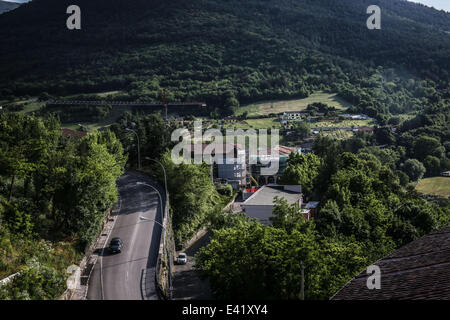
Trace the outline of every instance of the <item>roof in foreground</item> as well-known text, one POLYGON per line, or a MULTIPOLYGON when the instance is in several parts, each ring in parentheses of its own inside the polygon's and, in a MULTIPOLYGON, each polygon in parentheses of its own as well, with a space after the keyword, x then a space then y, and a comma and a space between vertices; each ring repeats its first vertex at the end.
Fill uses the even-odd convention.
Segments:
POLYGON ((302 197, 302 193, 292 191, 284 190, 284 186, 264 186, 255 193, 244 202, 243 205, 273 205, 274 203, 275 197, 283 198, 286 199, 289 204, 297 203, 302 197))
POLYGON ((450 300, 450 226, 431 233, 404 246, 387 257, 373 263, 381 268, 381 289, 377 290, 369 290, 366 285, 368 276, 365 269, 330 299, 335 300, 438 300, 450 300))

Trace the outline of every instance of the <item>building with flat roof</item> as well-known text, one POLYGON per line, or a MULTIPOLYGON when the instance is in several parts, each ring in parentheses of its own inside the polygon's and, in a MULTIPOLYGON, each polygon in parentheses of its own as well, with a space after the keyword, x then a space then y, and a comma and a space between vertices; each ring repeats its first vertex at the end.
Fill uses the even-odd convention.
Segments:
POLYGON ((263 224, 268 225, 272 224, 269 218, 273 216, 273 209, 275 205, 275 199, 276 197, 285 199, 289 204, 298 204, 299 208, 301 207, 302 203, 301 185, 292 186, 266 185, 261 188, 252 195, 242 204, 242 208, 248 217, 256 218, 263 224))

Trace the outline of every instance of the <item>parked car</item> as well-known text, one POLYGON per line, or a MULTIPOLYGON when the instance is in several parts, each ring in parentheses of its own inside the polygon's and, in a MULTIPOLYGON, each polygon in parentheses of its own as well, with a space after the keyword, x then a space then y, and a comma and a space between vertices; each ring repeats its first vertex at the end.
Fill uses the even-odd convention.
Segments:
POLYGON ((122 249, 123 245, 123 244, 122 240, 118 237, 114 237, 110 242, 109 248, 110 252, 115 253, 120 253, 122 249))
POLYGON ((187 262, 187 257, 186 253, 179 253, 179 254, 177 258, 177 264, 186 264, 187 262))

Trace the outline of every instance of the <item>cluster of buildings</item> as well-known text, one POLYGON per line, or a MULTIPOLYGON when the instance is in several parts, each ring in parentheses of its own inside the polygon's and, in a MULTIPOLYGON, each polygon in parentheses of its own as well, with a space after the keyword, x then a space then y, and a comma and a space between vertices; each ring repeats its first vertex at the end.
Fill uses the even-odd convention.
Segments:
POLYGON ((287 163, 290 153, 302 153, 302 148, 279 146, 269 147, 264 149, 258 148, 255 153, 245 149, 240 144, 215 143, 201 144, 201 149, 197 147, 197 150, 203 152, 198 154, 193 145, 190 153, 193 159, 206 153, 212 150, 211 156, 217 159, 221 159, 221 161, 213 161, 211 168, 211 174, 213 179, 232 185, 235 190, 239 190, 253 183, 259 185, 274 184, 278 182, 284 171, 287 167, 287 163), (265 174, 263 168, 270 167, 270 161, 278 161, 278 170, 272 174, 265 174))
MULTIPOLYGON (((286 126, 291 122, 300 121, 298 120, 306 119, 306 121, 311 121, 310 117, 311 113, 312 112, 304 110, 302 111, 291 111, 283 112, 283 113, 279 115, 279 119, 282 125, 286 126)), ((316 112, 315 111, 314 116, 319 117, 323 117, 326 113, 316 112)))
POLYGON ((215 151, 210 156, 223 160, 215 162, 211 165, 211 176, 213 181, 229 184, 236 190, 241 191, 242 196, 240 204, 241 210, 246 213, 248 217, 256 218, 263 224, 269 225, 276 198, 283 198, 290 204, 297 204, 299 209, 299 214, 301 214, 307 219, 315 218, 317 209, 319 202, 313 202, 304 203, 302 191, 300 185, 291 186, 278 184, 280 178, 287 167, 288 163, 289 155, 293 153, 302 153, 302 148, 296 148, 283 146, 279 145, 267 148, 267 150, 258 149, 255 155, 238 144, 220 144, 212 143, 201 145, 201 149, 192 147, 191 151, 193 158, 197 156, 195 150, 203 152, 213 150, 215 151), (269 166, 268 160, 274 161, 278 161, 278 170, 272 174, 266 175, 262 169, 269 166), (254 187, 250 187, 253 181, 254 187))
MULTIPOLYGON (((290 111, 284 112, 281 114, 279 116, 281 122, 297 121, 310 116, 311 112, 309 111, 304 110, 300 111, 290 111)), ((374 120, 374 119, 366 115, 362 114, 349 114, 345 113, 347 114, 340 114, 339 116, 346 119, 353 120, 374 120)), ((325 113, 321 112, 314 112, 314 116, 320 117, 325 115, 325 113)))

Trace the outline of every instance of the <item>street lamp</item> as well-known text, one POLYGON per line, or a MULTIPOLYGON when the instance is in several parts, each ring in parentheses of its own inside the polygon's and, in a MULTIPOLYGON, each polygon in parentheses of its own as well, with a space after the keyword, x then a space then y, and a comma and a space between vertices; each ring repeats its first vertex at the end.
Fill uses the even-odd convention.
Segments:
POLYGON ((140 144, 139 137, 136 131, 129 128, 125 128, 125 129, 127 132, 131 132, 135 134, 137 138, 138 146, 138 168, 140 171, 141 167, 140 152, 140 144))
POLYGON ((168 193, 167 180, 167 176, 165 168, 162 163, 154 159, 147 157, 144 158, 147 160, 153 161, 159 164, 162 168, 164 173, 165 185, 166 201, 168 201, 169 194, 168 193))
POLYGON ((82 130, 88 131, 87 127, 81 124, 77 124, 81 129, 82 130))
POLYGON ((143 185, 149 187, 150 187, 156 191, 157 192, 160 199, 161 213, 163 218, 164 218, 164 214, 162 201, 162 197, 161 193, 157 190, 157 188, 149 184, 147 184, 143 182, 136 182, 136 185, 143 185))
MULTIPOLYGON (((172 282, 171 263, 170 259, 169 252, 167 249, 165 244, 166 236, 164 236, 163 241, 163 251, 166 251, 167 255, 169 270, 169 276, 170 296, 170 300, 172 297, 172 282)), ((165 215, 163 210, 162 203, 162 197, 160 192, 153 186, 149 184, 142 182, 136 182, 136 185, 143 185, 149 187, 150 187, 155 190, 158 194, 160 199, 161 211, 163 219, 165 215)), ((165 232, 167 232, 167 230, 162 224, 155 220, 151 219, 145 219, 147 220, 156 222, 156 223, 162 227, 165 232)))

